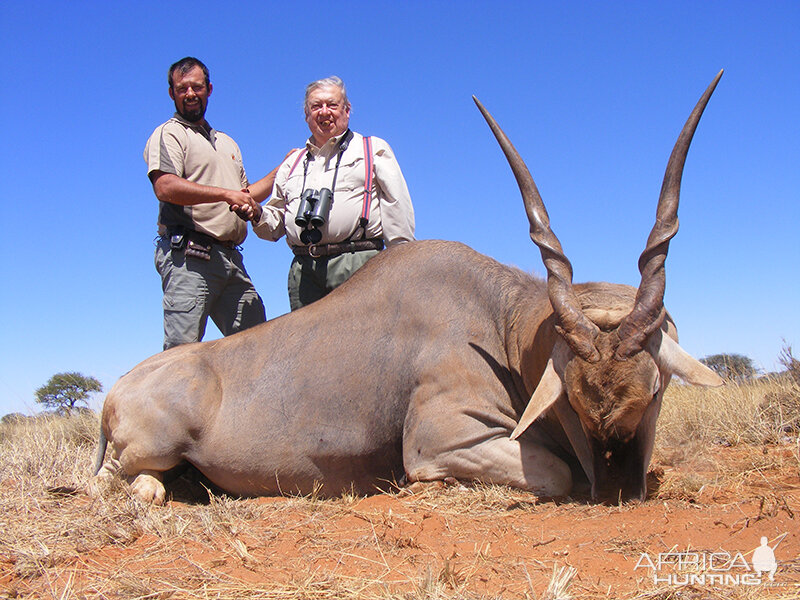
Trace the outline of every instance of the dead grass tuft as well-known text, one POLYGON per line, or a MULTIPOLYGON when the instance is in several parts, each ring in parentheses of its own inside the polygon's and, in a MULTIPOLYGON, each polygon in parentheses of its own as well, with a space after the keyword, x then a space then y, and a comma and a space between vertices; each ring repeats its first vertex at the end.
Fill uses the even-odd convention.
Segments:
POLYGON ((540 600, 569 600, 573 597, 569 593, 569 588, 578 570, 573 567, 559 567, 557 570, 554 564, 552 577, 544 594, 540 600))
POLYGON ((15 420, 0 425, 0 473, 3 479, 10 479, 24 483, 27 491, 38 494, 49 488, 69 487, 83 481, 91 465, 91 449, 96 446, 99 429, 99 418, 93 413, 78 413, 71 416, 46 415, 15 420))

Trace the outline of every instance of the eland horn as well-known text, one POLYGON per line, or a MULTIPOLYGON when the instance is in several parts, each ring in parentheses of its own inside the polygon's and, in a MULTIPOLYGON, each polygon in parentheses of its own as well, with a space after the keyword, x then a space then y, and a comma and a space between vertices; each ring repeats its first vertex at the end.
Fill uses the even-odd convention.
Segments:
POLYGON ((677 233, 678 227, 677 215, 681 181, 687 153, 697 126, 704 110, 723 73, 722 69, 702 95, 686 122, 671 153, 665 173, 656 213, 656 221, 649 235, 646 247, 640 256, 638 263, 641 278, 633 309, 621 322, 617 330, 620 342, 614 357, 623 361, 642 349, 647 337, 661 325, 665 315, 663 300, 665 289, 665 272, 664 265, 671 238, 677 233))
POLYGON ((558 322, 557 329, 572 351, 589 362, 595 362, 600 359, 594 341, 599 332, 598 328, 583 312, 572 285, 573 272, 571 264, 563 252, 560 242, 550 227, 548 214, 531 174, 513 145, 494 119, 477 98, 472 97, 495 136, 508 161, 516 179, 522 195, 530 225, 530 235, 533 242, 539 247, 547 272, 548 295, 558 322))

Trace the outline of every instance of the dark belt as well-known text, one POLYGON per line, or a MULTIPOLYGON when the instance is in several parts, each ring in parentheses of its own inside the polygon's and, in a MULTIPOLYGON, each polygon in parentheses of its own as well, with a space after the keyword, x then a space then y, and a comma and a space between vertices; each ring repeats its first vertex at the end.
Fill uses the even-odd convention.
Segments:
POLYGON ((331 257, 340 255, 348 252, 352 253, 369 250, 381 250, 385 247, 382 239, 376 238, 375 239, 359 240, 327 244, 321 244, 306 246, 292 246, 293 253, 297 256, 310 256, 314 258, 331 257))
POLYGON ((183 229, 168 229, 168 236, 181 233, 185 235, 187 240, 191 240, 202 245, 209 246, 213 244, 217 244, 230 249, 236 248, 238 244, 232 241, 221 241, 211 236, 195 230, 183 229))

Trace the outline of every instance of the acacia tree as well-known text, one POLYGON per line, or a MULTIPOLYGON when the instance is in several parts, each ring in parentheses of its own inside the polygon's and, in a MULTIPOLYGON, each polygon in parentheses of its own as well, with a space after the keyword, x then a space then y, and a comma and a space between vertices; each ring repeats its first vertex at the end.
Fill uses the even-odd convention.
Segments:
POLYGON ((757 369, 754 367, 752 359, 746 356, 739 354, 723 354, 710 355, 700 359, 701 362, 716 372, 722 379, 741 380, 751 379, 757 372, 757 369))
POLYGON ((102 391, 102 385, 96 378, 76 372, 67 372, 54 374, 46 384, 35 391, 36 401, 51 409, 68 413, 72 411, 77 403, 85 403, 88 407, 88 399, 91 393, 102 391))

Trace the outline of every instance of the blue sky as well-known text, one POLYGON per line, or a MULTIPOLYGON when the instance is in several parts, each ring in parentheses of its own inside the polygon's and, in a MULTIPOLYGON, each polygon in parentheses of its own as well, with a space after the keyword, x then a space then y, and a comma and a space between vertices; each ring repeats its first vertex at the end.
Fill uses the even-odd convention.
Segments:
MULTIPOLYGON (((151 131, 174 112, 167 93, 166 67, 185 55, 199 56, 209 66, 214 89, 207 114, 209 122, 238 141, 251 181, 261 177, 309 135, 302 114, 302 90, 309 81, 336 73, 346 81, 353 106, 350 126, 362 133, 386 138, 398 156, 416 206, 417 237, 459 240, 502 262, 542 274, 540 255, 531 241, 518 189, 502 154, 470 98, 474 93, 494 115, 525 159, 542 193, 555 231, 574 266, 575 282, 601 280, 638 285, 637 261, 651 227, 666 161, 681 127, 702 91, 721 68, 726 71, 698 128, 684 171, 679 230, 667 259, 666 305, 679 326, 683 348, 698 357, 720 352, 746 354, 765 370, 775 369, 784 340, 800 352, 798 217, 800 213, 800 2, 754 2, 313 2, 91 2, 70 3, 5 0, 0 7, 0 110, 6 135, 0 163, 5 228, 1 237, 0 413, 37 411, 33 391, 58 371, 78 371, 99 378, 107 389, 132 366, 162 348, 160 281, 152 263, 157 207, 142 159, 143 146, 151 131)), ((251 235, 244 244, 245 263, 273 318, 288 311, 286 277, 291 255, 284 241, 270 244, 251 235)), ((219 335, 210 324, 208 338, 219 335)))

